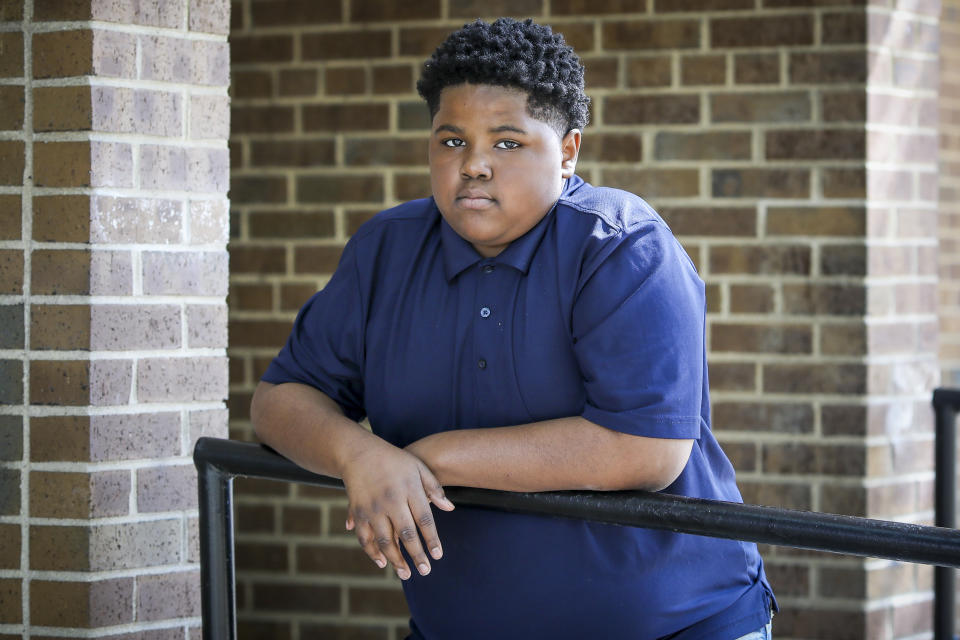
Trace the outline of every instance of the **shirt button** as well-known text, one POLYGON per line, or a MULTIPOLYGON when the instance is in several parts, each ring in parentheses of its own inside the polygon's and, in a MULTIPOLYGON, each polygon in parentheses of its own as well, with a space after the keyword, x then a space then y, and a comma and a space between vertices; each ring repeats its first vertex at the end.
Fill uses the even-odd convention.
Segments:
POLYGON ((478 367, 481 369, 485 369, 487 365, 487 363, 485 359, 479 359, 478 363, 478 367))
POLYGON ((481 317, 486 318, 490 316, 491 312, 489 308, 485 307, 481 308, 480 313, 481 317))
POLYGON ((488 265, 483 265, 482 269, 484 273, 488 274, 493 272, 495 268, 494 265, 488 265))

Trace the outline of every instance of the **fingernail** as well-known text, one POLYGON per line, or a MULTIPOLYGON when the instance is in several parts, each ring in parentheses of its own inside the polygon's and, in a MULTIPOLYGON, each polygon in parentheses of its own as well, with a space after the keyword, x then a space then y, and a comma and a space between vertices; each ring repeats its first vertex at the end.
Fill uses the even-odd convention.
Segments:
POLYGON ((405 568, 398 568, 397 573, 398 577, 402 580, 407 580, 411 575, 409 570, 405 568))
POLYGON ((435 547, 431 549, 431 554, 434 559, 440 559, 442 556, 442 550, 440 546, 435 547))
POLYGON ((418 569, 421 575, 426 575, 430 572, 430 568, 426 563, 422 563, 418 565, 418 569))
POLYGON ((379 558, 375 560, 375 564, 380 568, 382 569, 386 567, 386 562, 383 558, 379 558))

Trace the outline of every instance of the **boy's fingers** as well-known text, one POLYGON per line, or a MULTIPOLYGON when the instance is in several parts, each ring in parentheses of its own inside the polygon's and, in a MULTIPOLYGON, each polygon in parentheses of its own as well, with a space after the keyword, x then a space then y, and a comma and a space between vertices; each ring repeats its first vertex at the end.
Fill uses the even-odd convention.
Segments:
MULTIPOLYGON (((412 512, 408 511, 405 517, 401 518, 395 525, 397 536, 416 566, 418 572, 422 575, 427 575, 430 571, 430 565, 429 560, 426 555, 420 542, 420 537, 417 529, 418 525, 410 516, 412 512)), ((429 515, 429 507, 427 506, 427 512, 429 515)), ((432 522, 432 516, 428 516, 432 522)))
POLYGON ((446 511, 451 511, 455 508, 453 504, 445 495, 442 486, 433 474, 428 469, 422 468, 420 470, 421 481, 424 491, 431 502, 439 508, 446 511))
POLYGON ((411 512, 415 519, 421 535, 432 558, 439 559, 442 557, 442 548, 429 502, 423 501, 419 503, 411 503, 411 512))
POLYGON ((357 536, 359 544, 375 564, 381 568, 386 568, 387 561, 376 544, 376 538, 371 527, 366 523, 362 523, 357 528, 357 536))
POLYGON ((390 522, 385 519, 373 529, 374 546, 386 559, 389 563, 393 565, 396 573, 401 580, 407 580, 412 574, 395 541, 393 530, 390 526, 390 522))

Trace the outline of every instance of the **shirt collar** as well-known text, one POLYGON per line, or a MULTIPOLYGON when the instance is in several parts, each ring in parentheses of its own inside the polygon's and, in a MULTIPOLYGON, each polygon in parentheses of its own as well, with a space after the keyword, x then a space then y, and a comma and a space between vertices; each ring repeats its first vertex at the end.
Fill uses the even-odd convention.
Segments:
MULTIPOLYGON (((491 264, 499 264, 509 266, 525 274, 527 273, 534 254, 544 234, 555 207, 555 204, 536 225, 523 235, 515 240, 497 256, 487 259, 478 254, 471 244, 457 234, 441 215, 441 241, 444 255, 445 275, 450 282, 464 270, 482 261, 491 264)), ((561 199, 584 182, 577 175, 565 181, 561 199)))

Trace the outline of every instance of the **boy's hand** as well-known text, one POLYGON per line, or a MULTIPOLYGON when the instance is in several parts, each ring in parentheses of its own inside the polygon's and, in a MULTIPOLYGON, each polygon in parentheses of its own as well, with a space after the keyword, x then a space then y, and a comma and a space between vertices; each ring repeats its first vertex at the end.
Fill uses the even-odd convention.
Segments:
POLYGON ((382 441, 372 447, 367 446, 344 466, 342 475, 349 501, 347 529, 356 531, 359 543, 370 558, 382 569, 390 561, 401 580, 409 579, 411 573, 397 542, 402 543, 421 575, 429 574, 430 563, 419 538, 421 534, 434 560, 442 557, 442 549, 433 518, 430 503, 445 511, 453 510, 454 506, 444 495, 441 485, 427 466, 417 456, 382 441))

